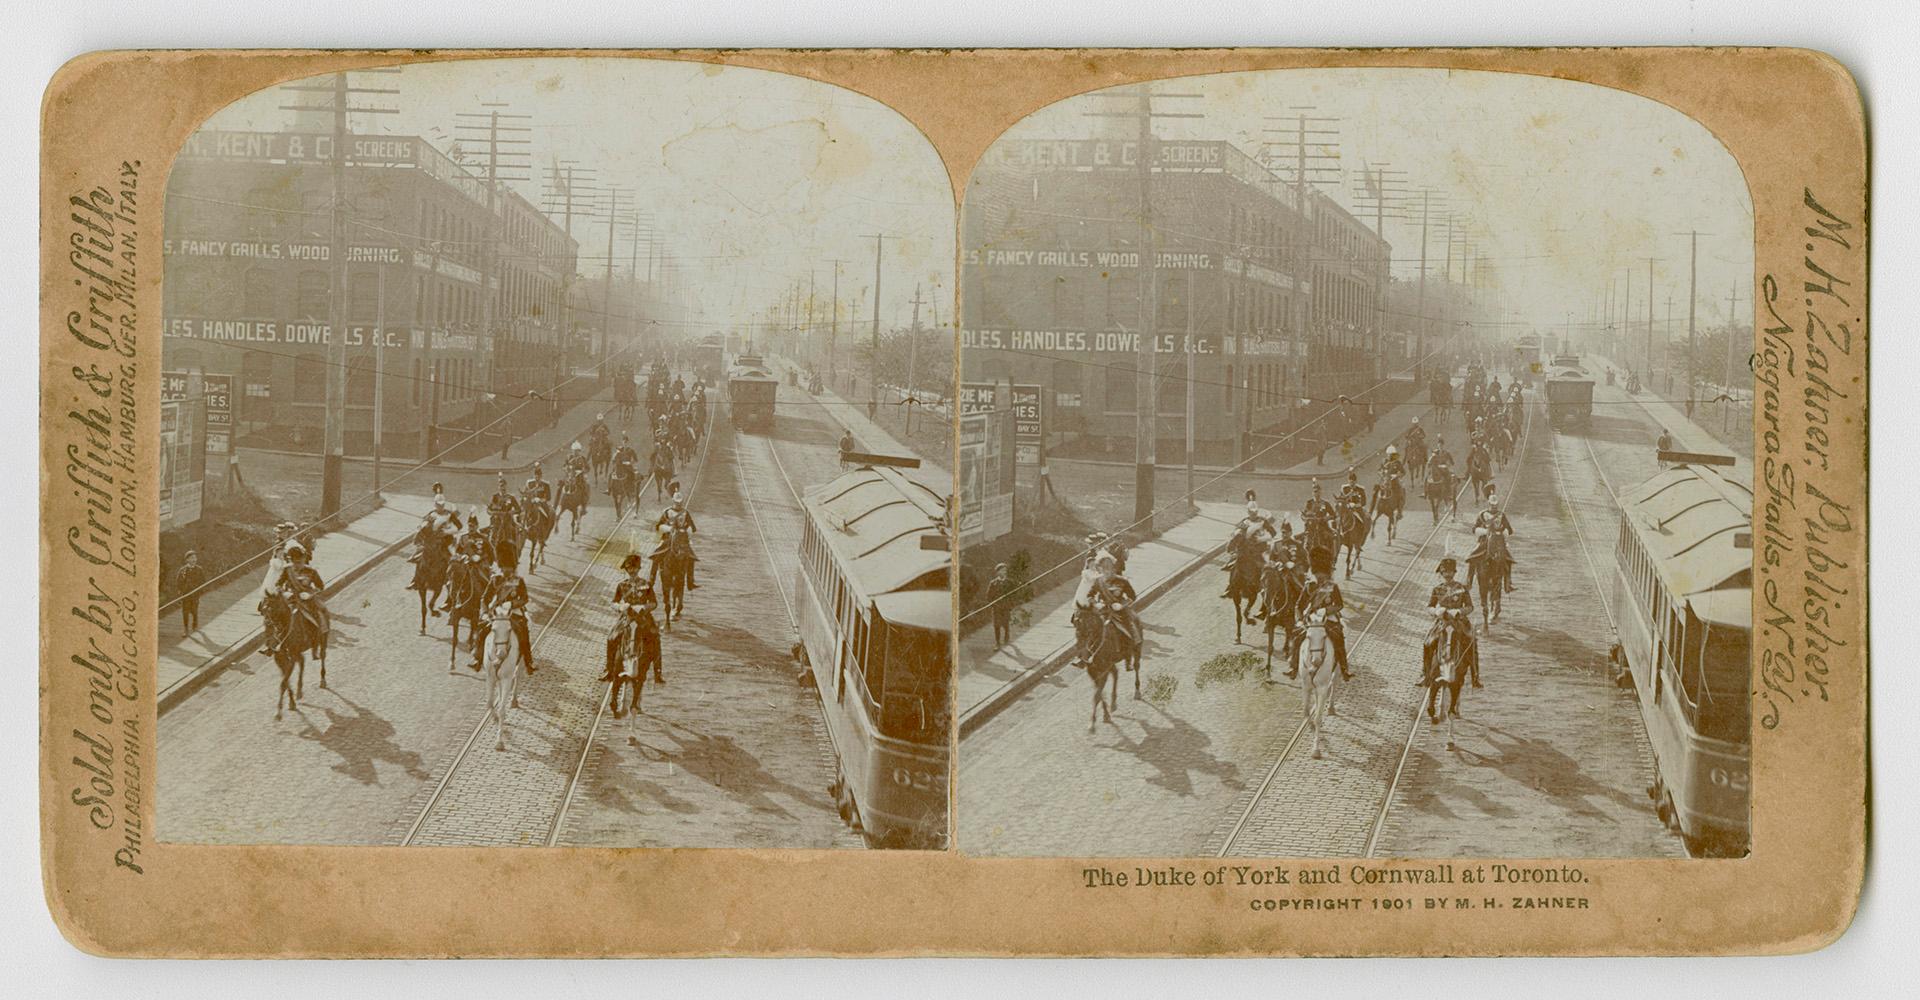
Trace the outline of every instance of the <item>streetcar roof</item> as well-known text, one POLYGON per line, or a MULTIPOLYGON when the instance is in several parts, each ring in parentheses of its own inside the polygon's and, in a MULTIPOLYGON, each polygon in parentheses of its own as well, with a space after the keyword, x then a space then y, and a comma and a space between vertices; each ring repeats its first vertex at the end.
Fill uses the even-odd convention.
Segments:
POLYGON ((1623 495, 1622 501, 1659 574, 1676 595, 1689 596, 1750 581, 1752 551, 1749 543, 1742 544, 1742 536, 1751 537, 1751 487, 1735 479, 1727 479, 1709 467, 1682 465, 1659 473, 1623 495))
POLYGON ((931 572, 948 569, 952 558, 947 548, 922 549, 920 538, 938 532, 945 505, 937 493, 893 469, 860 467, 808 491, 805 503, 810 517, 859 592, 871 596, 885 594, 931 572))
POLYGON ((1696 617, 1713 626, 1735 628, 1750 631, 1752 626, 1752 592, 1750 587, 1734 587, 1703 592, 1690 596, 1687 601, 1696 617))
POLYGON ((933 590, 917 590, 883 594, 872 599, 878 615, 890 623, 936 632, 951 632, 953 616, 951 598, 947 589, 933 590))

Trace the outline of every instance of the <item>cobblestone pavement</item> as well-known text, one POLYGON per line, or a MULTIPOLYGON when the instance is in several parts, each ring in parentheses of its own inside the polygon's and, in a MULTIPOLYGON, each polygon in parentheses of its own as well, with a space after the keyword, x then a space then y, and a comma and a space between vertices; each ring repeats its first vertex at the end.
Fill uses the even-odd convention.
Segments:
MULTIPOLYGON (((813 692, 788 652, 796 637, 779 597, 792 580, 801 525, 799 508, 780 475, 783 467, 799 490, 838 474, 838 433, 799 391, 782 384, 776 437, 718 431, 696 495, 701 587, 688 595, 686 616, 662 637, 666 685, 645 688, 643 716, 617 721, 602 715, 557 840, 566 845, 670 847, 859 848, 862 841, 838 816, 829 792, 838 764, 813 692)), ((594 632, 595 666, 603 655, 604 622, 594 632)))
MULTIPOLYGON (((1375 854, 1539 856, 1676 855, 1680 844, 1662 829, 1644 792, 1652 771, 1631 693, 1612 687, 1604 668, 1610 634, 1555 476, 1552 435, 1537 412, 1524 460, 1499 472, 1515 524, 1520 592, 1509 596, 1504 618, 1483 641, 1486 689, 1463 691, 1458 753, 1445 751, 1445 731, 1413 720, 1425 692, 1415 687, 1434 562, 1471 547, 1470 521, 1447 525, 1428 543, 1428 511, 1409 513, 1397 543, 1369 546, 1366 570, 1341 583, 1351 609, 1346 617, 1357 679, 1340 689, 1318 761, 1293 743, 1302 707, 1295 687, 1262 684, 1258 660, 1245 675, 1217 655, 1231 650, 1218 571, 1203 571, 1149 608, 1145 616, 1153 633, 1145 671, 1146 688, 1175 684, 1165 701, 1123 701, 1115 723, 1087 737, 1088 683, 1074 671, 1056 675, 961 746, 960 846, 984 854, 1357 856, 1366 852, 1389 790, 1398 787, 1374 848, 1375 854)), ((1569 477, 1568 488, 1582 498, 1582 532, 1604 531, 1593 558, 1611 558, 1608 520, 1606 493, 1569 477)))
MULTIPOLYGON (((158 720, 157 836, 168 842, 378 844, 389 842, 415 816, 408 804, 437 781, 455 750, 464 743, 483 707, 485 686, 479 675, 465 669, 449 674, 449 628, 443 618, 429 619, 429 635, 420 636, 416 596, 406 589, 414 567, 394 556, 329 600, 336 626, 328 668, 330 689, 320 690, 317 665, 307 667, 304 702, 281 722, 271 718, 280 675, 270 658, 254 654, 237 662, 158 720)), ((555 535, 545 564, 527 577, 537 633, 611 532, 614 517, 603 495, 595 497, 578 541, 555 535)), ((550 666, 552 658, 543 642, 535 661, 550 666)))

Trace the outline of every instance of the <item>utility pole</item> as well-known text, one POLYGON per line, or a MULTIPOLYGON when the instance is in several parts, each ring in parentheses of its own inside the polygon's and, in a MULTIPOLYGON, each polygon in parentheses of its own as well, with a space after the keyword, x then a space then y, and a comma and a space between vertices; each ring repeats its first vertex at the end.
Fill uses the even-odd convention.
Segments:
POLYGON ((616 229, 621 220, 621 199, 627 192, 626 188, 619 186, 608 186, 604 190, 608 198, 608 208, 606 217, 607 237, 604 273, 601 350, 600 355, 600 374, 603 382, 610 378, 606 366, 612 357, 611 344, 613 336, 613 316, 610 299, 613 283, 614 240, 616 229))
MULTIPOLYGON (((482 334, 488 365, 484 383, 495 398, 505 389, 499 369, 500 339, 496 326, 505 286, 505 269, 498 252, 502 234, 496 229, 502 214, 499 205, 500 181, 505 180, 529 180, 527 176, 501 174, 502 157, 508 157, 507 167, 512 170, 524 169, 529 165, 519 159, 530 154, 511 150, 503 153, 500 146, 530 145, 531 139, 511 137, 515 133, 531 133, 531 127, 500 124, 503 117, 509 121, 531 119, 531 115, 507 113, 498 110, 508 105, 497 103, 482 103, 486 111, 456 113, 456 117, 484 119, 486 124, 456 124, 456 130, 482 130, 486 133, 487 154, 486 167, 487 221, 484 250, 483 281, 491 285, 491 295, 483 285, 482 304, 482 334), (502 132, 510 133, 506 139, 501 137, 502 132)), ((503 460, 513 439, 512 420, 501 428, 503 460)))
POLYGON ((1730 293, 1727 335, 1727 345, 1722 389, 1723 407, 1723 434, 1730 432, 1730 412, 1732 404, 1732 386, 1736 352, 1735 343, 1738 329, 1737 303, 1740 297, 1739 283, 1735 282, 1730 293))
POLYGON ((1427 315, 1425 309, 1425 290, 1426 286, 1429 213, 1431 190, 1422 189, 1420 265, 1418 278, 1416 340, 1417 340, 1415 373, 1416 383, 1423 377, 1426 356, 1425 345, 1427 330, 1427 315))
POLYGON ((398 94, 397 89, 352 87, 345 72, 338 72, 327 85, 289 85, 282 90, 331 94, 331 105, 286 105, 280 109, 298 111, 331 110, 333 117, 331 174, 329 326, 325 343, 326 371, 322 482, 320 518, 329 518, 341 510, 346 398, 346 356, 345 333, 348 320, 347 277, 346 163, 350 147, 348 117, 352 113, 396 114, 398 109, 350 106, 351 93, 398 94))
POLYGON ((386 337, 384 327, 384 280, 386 264, 380 263, 375 265, 376 285, 375 316, 375 357, 373 375, 372 451, 372 491, 377 498, 381 489, 382 436, 384 411, 383 401, 385 376, 384 361, 384 348, 386 337))
POLYGON ((911 435, 913 410, 917 404, 917 397, 915 393, 915 381, 917 362, 917 345, 920 338, 920 308, 923 302, 920 285, 916 284, 909 341, 909 357, 905 390, 906 399, 904 423, 906 433, 911 435))
POLYGON ((829 263, 833 264, 833 287, 827 350, 828 379, 827 384, 831 387, 837 375, 836 345, 839 314, 839 306, 838 301, 840 268, 844 261, 837 259, 829 259, 829 263))
POLYGON ((872 323, 872 336, 869 378, 869 418, 877 417, 877 408, 879 401, 878 387, 880 368, 880 313, 882 241, 887 238, 885 234, 870 234, 875 241, 874 309, 872 323))
POLYGON ((1136 157, 1139 185, 1138 281, 1140 314, 1136 360, 1135 522, 1150 522, 1155 507, 1154 477, 1157 460, 1157 409, 1155 341, 1158 327, 1157 280, 1157 254, 1152 214, 1152 173, 1157 154, 1151 120, 1156 117, 1201 118, 1200 114, 1154 112, 1151 101, 1155 97, 1199 97, 1195 94, 1156 94, 1145 85, 1100 96, 1135 100, 1135 111, 1089 112, 1087 116, 1135 118, 1138 126, 1136 157))
POLYGON ((1697 241, 1700 234, 1697 230, 1690 230, 1687 234, 1690 239, 1690 274, 1688 310, 1687 394, 1685 411, 1688 418, 1692 419, 1695 399, 1695 376, 1696 366, 1695 345, 1697 290, 1697 241))
POLYGON ((1654 324, 1653 291, 1654 287, 1653 266, 1657 258, 1649 257, 1647 261, 1648 267, 1647 324, 1647 344, 1645 365, 1646 371, 1646 387, 1649 392, 1654 391, 1653 372, 1653 350, 1654 324))

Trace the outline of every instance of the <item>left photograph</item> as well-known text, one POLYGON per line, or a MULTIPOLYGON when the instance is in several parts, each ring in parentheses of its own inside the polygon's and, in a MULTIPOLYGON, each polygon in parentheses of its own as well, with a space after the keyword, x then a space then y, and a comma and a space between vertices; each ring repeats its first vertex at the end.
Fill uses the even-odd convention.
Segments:
POLYGON ((165 189, 156 839, 172 843, 259 844, 944 849, 949 839, 953 542, 951 531, 955 200, 944 163, 919 131, 888 107, 851 91, 773 72, 660 60, 573 58, 463 61, 312 76, 254 94, 214 114, 179 150, 165 189))

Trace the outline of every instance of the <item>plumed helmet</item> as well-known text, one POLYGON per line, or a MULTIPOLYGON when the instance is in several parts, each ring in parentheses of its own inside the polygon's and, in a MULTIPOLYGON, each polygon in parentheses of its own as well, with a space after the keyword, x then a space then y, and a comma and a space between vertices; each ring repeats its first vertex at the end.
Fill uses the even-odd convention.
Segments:
POLYGON ((304 545, 297 541, 291 541, 285 547, 285 553, 288 559, 297 558, 304 559, 308 554, 307 550, 304 545))
POLYGON ((1437 573, 1445 575, 1450 575, 1457 572, 1457 560, 1453 557, 1449 556, 1442 559, 1436 568, 1437 573))
POLYGON ((577 452, 583 450, 583 447, 579 441, 574 441, 571 445, 571 450, 577 452))
POLYGON ((630 553, 621 561, 620 568, 623 572, 631 572, 638 569, 644 565, 644 559, 638 552, 630 553))

